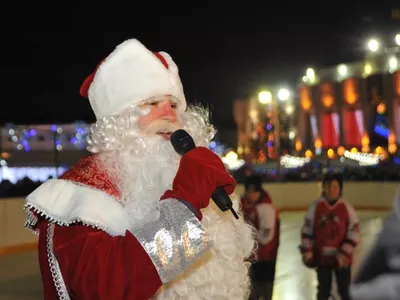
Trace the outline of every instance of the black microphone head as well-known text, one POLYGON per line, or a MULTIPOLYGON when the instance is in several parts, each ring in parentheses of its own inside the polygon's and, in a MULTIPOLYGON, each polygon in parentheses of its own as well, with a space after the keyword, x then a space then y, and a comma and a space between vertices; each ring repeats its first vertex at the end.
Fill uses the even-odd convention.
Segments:
POLYGON ((193 139, 186 131, 182 129, 179 129, 172 133, 172 134, 170 138, 170 141, 176 152, 182 155, 195 148, 196 146, 193 139))

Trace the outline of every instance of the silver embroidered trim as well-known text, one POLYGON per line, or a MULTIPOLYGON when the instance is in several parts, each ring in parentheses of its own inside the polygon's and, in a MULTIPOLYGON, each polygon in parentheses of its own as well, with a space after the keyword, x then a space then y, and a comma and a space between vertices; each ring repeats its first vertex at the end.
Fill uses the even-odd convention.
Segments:
POLYGON ((36 226, 38 222, 38 218, 30 209, 26 209, 26 221, 24 227, 30 229, 34 234, 39 235, 39 231, 36 227, 36 226))
POLYGON ((25 227, 32 231, 36 234, 38 234, 38 230, 35 227, 37 223, 38 219, 32 212, 32 211, 50 222, 56 224, 60 226, 69 226, 75 223, 81 223, 85 226, 94 228, 95 229, 103 231, 107 233, 112 236, 116 236, 119 234, 110 228, 98 223, 86 220, 81 217, 73 217, 65 219, 62 219, 48 213, 42 208, 35 204, 28 202, 24 206, 27 215, 26 220, 25 227))
POLYGON ((47 253, 49 266, 52 276, 55 288, 57 292, 58 296, 60 300, 70 300, 70 298, 64 281, 61 272, 58 262, 54 254, 53 247, 53 237, 55 224, 49 222, 47 232, 47 253))
POLYGON ((159 202, 160 218, 156 221, 150 221, 137 228, 133 228, 132 232, 142 245, 152 260, 163 283, 169 282, 183 272, 213 246, 213 241, 202 224, 188 208, 180 202, 174 199, 167 199, 159 202))

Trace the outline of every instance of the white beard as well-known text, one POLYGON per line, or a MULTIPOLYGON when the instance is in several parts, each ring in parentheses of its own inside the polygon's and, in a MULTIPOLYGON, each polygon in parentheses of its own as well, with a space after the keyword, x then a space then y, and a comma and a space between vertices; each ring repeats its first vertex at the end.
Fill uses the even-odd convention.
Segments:
POLYGON ((136 149, 123 152, 108 154, 102 154, 103 161, 106 165, 108 170, 112 170, 114 180, 119 183, 117 187, 121 193, 121 201, 133 225, 144 220, 155 220, 158 216, 156 208, 160 198, 166 190, 172 188, 172 183, 177 171, 179 165, 180 157, 174 150, 170 142, 159 136, 143 137, 143 142, 142 149, 136 149), (139 151, 139 155, 133 151, 139 151))
MULTIPOLYGON (((169 300, 178 299, 217 299, 244 300, 248 295, 250 282, 248 276, 249 263, 244 262, 250 255, 254 247, 253 230, 249 225, 245 223, 240 213, 240 220, 235 220, 230 212, 221 212, 211 200, 210 206, 202 210, 203 218, 202 223, 206 227, 214 242, 215 246, 211 251, 177 278, 161 288, 153 298, 169 300)), ((180 156, 176 154, 171 144, 159 136, 144 139, 146 146, 139 156, 132 152, 128 152, 109 155, 101 154, 108 169, 114 171, 110 174, 119 175, 113 178, 120 178, 118 186, 121 192, 121 200, 133 223, 142 225, 147 220, 155 220, 158 216, 156 206, 165 190, 170 189, 180 161, 180 156)), ((234 203, 237 213, 239 210, 237 198, 234 203)))

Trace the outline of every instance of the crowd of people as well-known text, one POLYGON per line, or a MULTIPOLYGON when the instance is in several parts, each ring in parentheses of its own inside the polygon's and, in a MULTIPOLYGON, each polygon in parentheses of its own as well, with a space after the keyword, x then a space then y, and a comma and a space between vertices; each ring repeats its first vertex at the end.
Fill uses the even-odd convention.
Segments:
POLYGON ((42 182, 38 181, 34 181, 27 177, 24 178, 16 182, 15 184, 8 180, 2 180, 0 183, 0 198, 24 197, 30 193, 42 184, 42 182))

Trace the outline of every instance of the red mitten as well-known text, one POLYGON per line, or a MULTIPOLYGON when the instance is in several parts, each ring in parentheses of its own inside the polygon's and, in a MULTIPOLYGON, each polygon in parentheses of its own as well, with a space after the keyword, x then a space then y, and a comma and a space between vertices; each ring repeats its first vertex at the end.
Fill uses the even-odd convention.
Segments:
POLYGON ((197 147, 182 156, 178 170, 173 182, 172 190, 167 190, 161 198, 161 200, 169 198, 173 198, 187 202, 197 211, 199 219, 203 218, 199 210, 208 206, 212 194, 217 187, 223 187, 229 196, 234 192, 236 185, 235 181, 226 170, 222 161, 217 155, 207 148, 203 147, 197 147))

